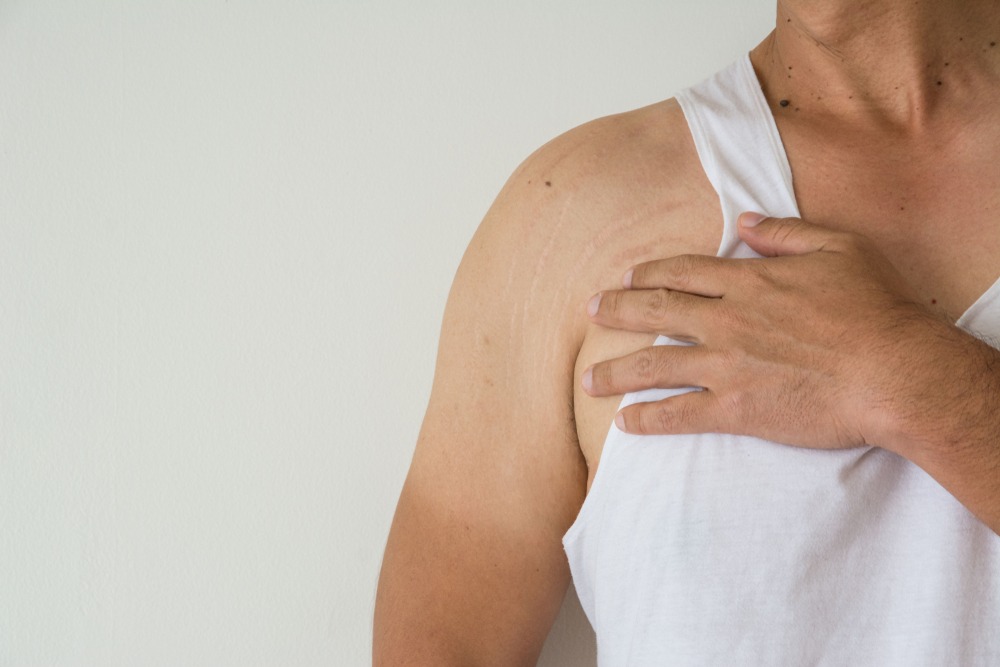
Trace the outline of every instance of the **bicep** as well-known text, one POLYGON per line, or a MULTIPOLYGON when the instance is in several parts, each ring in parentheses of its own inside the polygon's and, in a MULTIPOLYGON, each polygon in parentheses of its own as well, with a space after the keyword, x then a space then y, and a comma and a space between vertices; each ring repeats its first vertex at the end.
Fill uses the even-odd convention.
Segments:
POLYGON ((376 609, 376 649, 389 661, 400 650, 411 660, 450 658, 463 664, 482 661, 519 662, 536 658, 568 585, 569 573, 560 540, 583 500, 587 471, 577 442, 572 409, 572 375, 577 343, 570 314, 552 310, 550 298, 537 288, 538 253, 544 251, 544 238, 526 241, 515 233, 518 223, 505 218, 519 213, 496 206, 471 243, 454 282, 445 315, 432 396, 392 527, 381 574, 376 609))

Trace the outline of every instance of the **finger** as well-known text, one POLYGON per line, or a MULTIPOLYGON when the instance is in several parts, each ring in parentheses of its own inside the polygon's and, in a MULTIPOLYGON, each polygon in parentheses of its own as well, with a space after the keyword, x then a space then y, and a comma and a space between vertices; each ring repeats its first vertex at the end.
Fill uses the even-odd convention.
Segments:
POLYGON ((663 334, 677 339, 698 342, 706 309, 721 305, 718 300, 665 289, 645 289, 641 290, 609 290, 596 295, 587 308, 593 322, 602 326, 633 331, 663 334))
POLYGON ((620 430, 630 433, 643 435, 660 434, 682 434, 723 433, 727 431, 718 402, 713 392, 706 390, 685 393, 654 402, 636 403, 623 408, 615 417, 615 424, 620 430))
POLYGON ((766 257, 803 254, 811 252, 839 250, 843 243, 846 234, 804 221, 798 218, 777 218, 765 217, 760 214, 748 212, 739 217, 739 234, 742 240, 755 251, 766 257))
POLYGON ((628 355, 593 365, 584 372, 582 382, 585 391, 592 396, 613 396, 650 388, 700 387, 705 380, 708 358, 704 348, 696 346, 661 345, 642 349, 628 355))
POLYGON ((734 282, 738 280, 739 260, 702 255, 681 255, 673 257, 644 263, 631 268, 624 276, 623 283, 627 289, 665 288, 708 297, 721 297, 734 282))

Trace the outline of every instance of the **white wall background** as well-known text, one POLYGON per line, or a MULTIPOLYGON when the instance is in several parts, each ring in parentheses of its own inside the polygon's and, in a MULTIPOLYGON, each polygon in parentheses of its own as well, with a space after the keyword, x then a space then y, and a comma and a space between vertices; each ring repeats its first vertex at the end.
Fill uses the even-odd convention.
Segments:
MULTIPOLYGON (((772 0, 583 0, 466 2, 224 1, 183 2, 6 0, 0 4, 0 665, 362 665, 369 661, 371 612, 381 552, 430 390, 439 323, 452 276, 475 227, 511 170, 539 144, 585 120, 658 101, 720 68, 763 38, 772 23, 772 0)), ((543 655, 542 665, 593 665, 593 637, 572 597, 543 655)))

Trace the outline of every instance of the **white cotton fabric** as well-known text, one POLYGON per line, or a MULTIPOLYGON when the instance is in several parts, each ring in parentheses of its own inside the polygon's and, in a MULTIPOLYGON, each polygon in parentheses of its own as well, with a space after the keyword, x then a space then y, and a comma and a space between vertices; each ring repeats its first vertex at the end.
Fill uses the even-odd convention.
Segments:
MULTIPOLYGON (((580 601, 596 633, 600 667, 685 665, 1000 666, 1000 539, 923 471, 902 458, 875 447, 832 452, 798 449, 754 438, 715 434, 688 436, 633 436, 610 427, 594 483, 576 521, 563 539, 580 601)), ((721 201, 725 228, 719 256, 756 257, 736 236, 736 216, 746 209, 776 216, 798 216, 788 159, 748 56, 678 96, 704 168, 721 201)), ((996 284, 962 316, 958 324, 988 340, 1000 340, 1000 287, 996 284)), ((662 398, 689 390, 651 390, 625 395, 621 406, 662 398)), ((679 344, 662 336, 655 344, 679 344)))

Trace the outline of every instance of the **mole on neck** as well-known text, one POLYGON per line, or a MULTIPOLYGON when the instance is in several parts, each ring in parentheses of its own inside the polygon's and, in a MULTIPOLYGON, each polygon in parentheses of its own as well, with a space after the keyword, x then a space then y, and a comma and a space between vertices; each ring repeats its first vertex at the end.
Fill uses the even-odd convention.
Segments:
POLYGON ((816 113, 847 117, 858 112, 910 131, 927 127, 948 108, 966 107, 982 97, 982 90, 995 89, 1000 83, 1000 13, 994 0, 778 0, 776 29, 750 54, 769 100, 785 113, 816 113))

